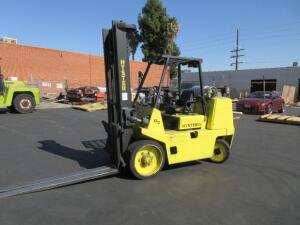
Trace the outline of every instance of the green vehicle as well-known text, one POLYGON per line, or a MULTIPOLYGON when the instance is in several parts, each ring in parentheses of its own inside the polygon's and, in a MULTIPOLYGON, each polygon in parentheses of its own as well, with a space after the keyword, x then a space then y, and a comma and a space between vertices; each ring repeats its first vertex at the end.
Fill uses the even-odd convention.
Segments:
POLYGON ((40 96, 39 89, 34 87, 28 87, 24 82, 20 81, 11 81, 3 80, 3 78, 0 74, 0 109, 2 108, 6 108, 10 109, 10 111, 24 114, 27 113, 31 113, 40 102, 40 96))

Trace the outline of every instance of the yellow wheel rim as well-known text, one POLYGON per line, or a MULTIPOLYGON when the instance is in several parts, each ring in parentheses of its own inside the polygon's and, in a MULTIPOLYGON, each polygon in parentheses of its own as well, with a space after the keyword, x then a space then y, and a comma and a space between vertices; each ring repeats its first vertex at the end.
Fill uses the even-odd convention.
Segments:
POLYGON ((145 177, 154 175, 155 174, 159 171, 162 165, 163 161, 162 154, 160 149, 153 145, 145 145, 138 150, 135 156, 134 162, 134 166, 137 173, 145 177))
POLYGON ((216 143, 215 146, 214 150, 214 154, 212 158, 210 159, 216 162, 221 162, 226 158, 227 154, 227 150, 225 146, 219 143, 216 143))

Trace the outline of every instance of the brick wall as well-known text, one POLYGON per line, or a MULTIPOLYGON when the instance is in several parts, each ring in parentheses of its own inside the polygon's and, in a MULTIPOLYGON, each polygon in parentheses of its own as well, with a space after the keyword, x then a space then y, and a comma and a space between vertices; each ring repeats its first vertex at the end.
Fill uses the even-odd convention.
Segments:
MULTIPOLYGON (((2 69, 2 73, 6 77, 16 76, 20 80, 27 81, 33 85, 37 85, 42 89, 43 94, 50 92, 56 93, 61 91, 60 87, 67 79, 69 87, 77 87, 86 85, 99 86, 105 87, 104 62, 104 58, 101 56, 92 55, 42 48, 4 43, 0 43, 0 65, 2 69)), ((132 61, 130 63, 131 81, 132 89, 138 86, 138 71, 144 72, 147 64, 142 62, 132 61)), ((157 85, 159 81, 162 70, 162 67, 158 65, 152 65, 148 78, 145 85, 150 86, 157 85)))

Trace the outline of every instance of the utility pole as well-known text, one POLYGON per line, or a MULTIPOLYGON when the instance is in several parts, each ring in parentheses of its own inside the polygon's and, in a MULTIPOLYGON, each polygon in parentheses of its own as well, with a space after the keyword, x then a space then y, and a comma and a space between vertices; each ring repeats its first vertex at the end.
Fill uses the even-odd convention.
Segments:
POLYGON ((235 65, 235 70, 238 70, 238 65, 244 62, 239 61, 239 57, 243 57, 245 55, 239 55, 239 52, 244 50, 246 49, 243 49, 239 48, 239 31, 237 28, 236 39, 236 48, 230 51, 232 53, 236 53, 230 57, 234 59, 235 57, 235 62, 231 63, 231 66, 235 65))

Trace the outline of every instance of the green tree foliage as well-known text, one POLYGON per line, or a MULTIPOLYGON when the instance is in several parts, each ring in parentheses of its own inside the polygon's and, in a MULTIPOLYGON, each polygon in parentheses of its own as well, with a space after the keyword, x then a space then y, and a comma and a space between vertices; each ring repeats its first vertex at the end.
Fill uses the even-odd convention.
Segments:
MULTIPOLYGON (((180 50, 178 46, 177 46, 175 42, 172 43, 171 55, 178 56, 180 55, 180 50)), ((178 69, 176 65, 172 65, 170 69, 170 78, 172 79, 176 77, 178 73, 178 69)))
POLYGON ((138 22, 140 30, 140 40, 142 44, 141 48, 144 55, 143 61, 154 61, 158 58, 163 54, 179 55, 180 51, 174 40, 179 30, 179 25, 175 17, 170 17, 167 13, 160 0, 147 0, 142 12, 138 17, 138 22))
POLYGON ((138 31, 137 30, 133 32, 130 32, 128 35, 129 44, 130 48, 130 53, 132 57, 132 60, 136 59, 135 58, 135 54, 138 46, 140 42, 139 39, 140 39, 138 31))

